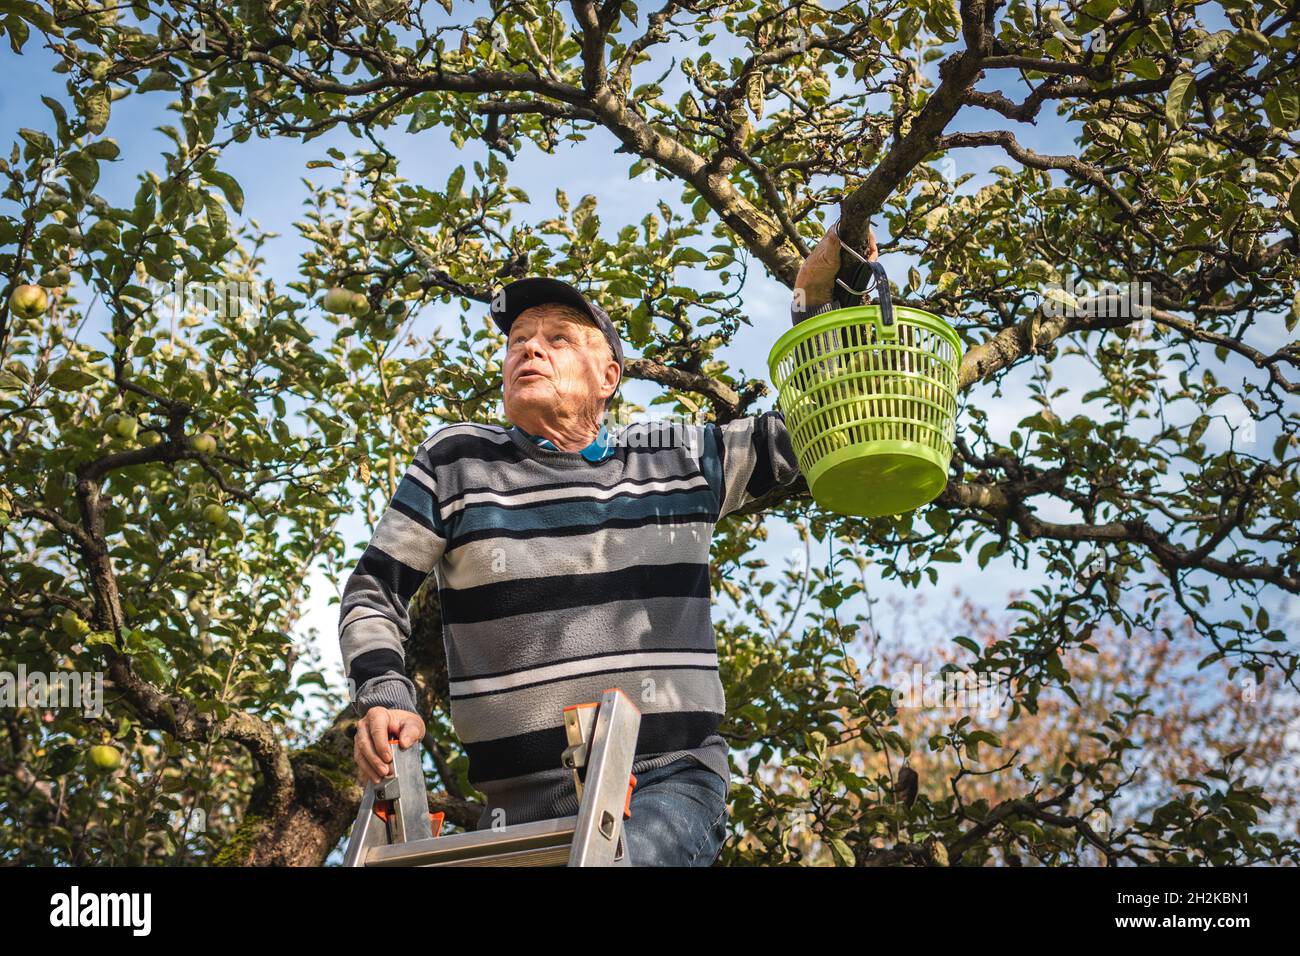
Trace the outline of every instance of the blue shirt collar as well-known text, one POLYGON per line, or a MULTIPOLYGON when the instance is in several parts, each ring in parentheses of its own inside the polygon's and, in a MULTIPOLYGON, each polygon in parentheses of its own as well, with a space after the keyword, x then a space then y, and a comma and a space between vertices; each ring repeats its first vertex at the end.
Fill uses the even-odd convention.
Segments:
MULTIPOLYGON (((587 446, 581 450, 580 454, 588 461, 595 462, 603 460, 613 454, 615 449, 606 426, 602 423, 597 437, 587 446)), ((541 447, 553 450, 559 450, 549 439, 531 434, 516 424, 515 426, 520 432, 541 447)))

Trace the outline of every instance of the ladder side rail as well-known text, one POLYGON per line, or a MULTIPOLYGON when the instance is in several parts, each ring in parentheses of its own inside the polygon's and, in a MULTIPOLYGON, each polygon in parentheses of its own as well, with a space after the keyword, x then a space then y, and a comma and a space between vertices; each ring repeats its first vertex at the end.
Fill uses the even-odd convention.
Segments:
POLYGON ((626 845, 622 854, 624 863, 617 864, 615 858, 622 835, 623 816, 635 753, 641 717, 640 712, 626 695, 614 687, 603 692, 595 726, 568 866, 600 866, 627 865, 626 845))
POLYGON ((385 845, 387 841, 387 834, 385 824, 375 813, 375 789, 373 785, 366 784, 357 815, 352 827, 343 862, 343 867, 360 867, 365 865, 368 852, 373 848, 385 845))
POLYGON ((393 774, 382 783, 385 798, 394 800, 394 812, 391 822, 391 843, 405 843, 432 838, 432 828, 428 807, 428 793, 421 762, 421 741, 416 741, 410 748, 402 749, 396 740, 390 740, 390 747, 393 753, 393 774))

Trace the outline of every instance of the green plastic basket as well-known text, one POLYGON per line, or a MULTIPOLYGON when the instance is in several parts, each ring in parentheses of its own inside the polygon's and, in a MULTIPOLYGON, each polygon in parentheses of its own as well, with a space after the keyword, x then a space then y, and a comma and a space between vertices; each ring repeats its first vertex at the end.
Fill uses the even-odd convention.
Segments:
POLYGON ((799 464, 814 499, 824 508, 840 514, 868 517, 906 513, 934 499, 945 487, 955 434, 957 379, 963 352, 960 338, 942 318, 920 309, 889 305, 887 294, 881 297, 891 321, 882 321, 881 305, 855 306, 829 311, 800 322, 776 342, 769 355, 769 370, 799 464))

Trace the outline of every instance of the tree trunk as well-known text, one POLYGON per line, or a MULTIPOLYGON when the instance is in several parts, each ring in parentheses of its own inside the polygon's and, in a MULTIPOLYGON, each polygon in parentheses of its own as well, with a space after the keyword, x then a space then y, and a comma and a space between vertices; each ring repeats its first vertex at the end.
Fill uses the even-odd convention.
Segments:
MULTIPOLYGON (((254 791, 239 828, 214 859, 216 865, 251 866, 320 866, 348 832, 356 814, 363 791, 357 779, 352 747, 356 718, 350 706, 338 714, 330 728, 314 744, 291 755, 294 783, 292 800, 280 808, 267 807, 267 790, 260 782, 254 791)), ((410 604, 412 636, 407 649, 407 671, 415 684, 422 717, 447 710, 448 680, 437 593, 430 576, 410 604)), ((448 791, 429 797, 430 811, 445 813, 447 822, 473 829, 482 810, 481 804, 464 797, 449 770, 445 752, 453 743, 436 741, 430 734, 425 741, 448 791)))

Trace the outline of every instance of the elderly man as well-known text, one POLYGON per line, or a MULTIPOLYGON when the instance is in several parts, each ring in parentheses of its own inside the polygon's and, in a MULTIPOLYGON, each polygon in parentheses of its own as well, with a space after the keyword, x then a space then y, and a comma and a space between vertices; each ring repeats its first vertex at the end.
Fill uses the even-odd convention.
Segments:
MULTIPOLYGON (((469 758, 469 782, 488 798, 478 828, 577 814, 571 773, 561 766, 564 706, 596 700, 608 687, 619 686, 642 711, 630 814, 623 829, 632 865, 712 865, 727 833, 728 746, 717 730, 726 709, 710 615, 709 549, 714 526, 721 518, 799 475, 781 413, 771 412, 718 425, 692 425, 686 442, 634 441, 625 430, 616 442, 601 421, 622 378, 623 349, 608 315, 571 286, 549 278, 528 278, 509 284, 493 303, 493 319, 507 336, 502 395, 509 427, 465 422, 441 427, 421 444, 342 593, 339 638, 359 716, 354 755, 363 779, 376 782, 391 771, 390 734, 405 748, 422 740, 426 729, 404 670, 404 643, 410 638, 409 601, 428 575, 437 571, 450 690, 450 718, 469 758)), ((838 267, 838 240, 832 229, 799 272, 793 317, 825 309, 838 267)))

